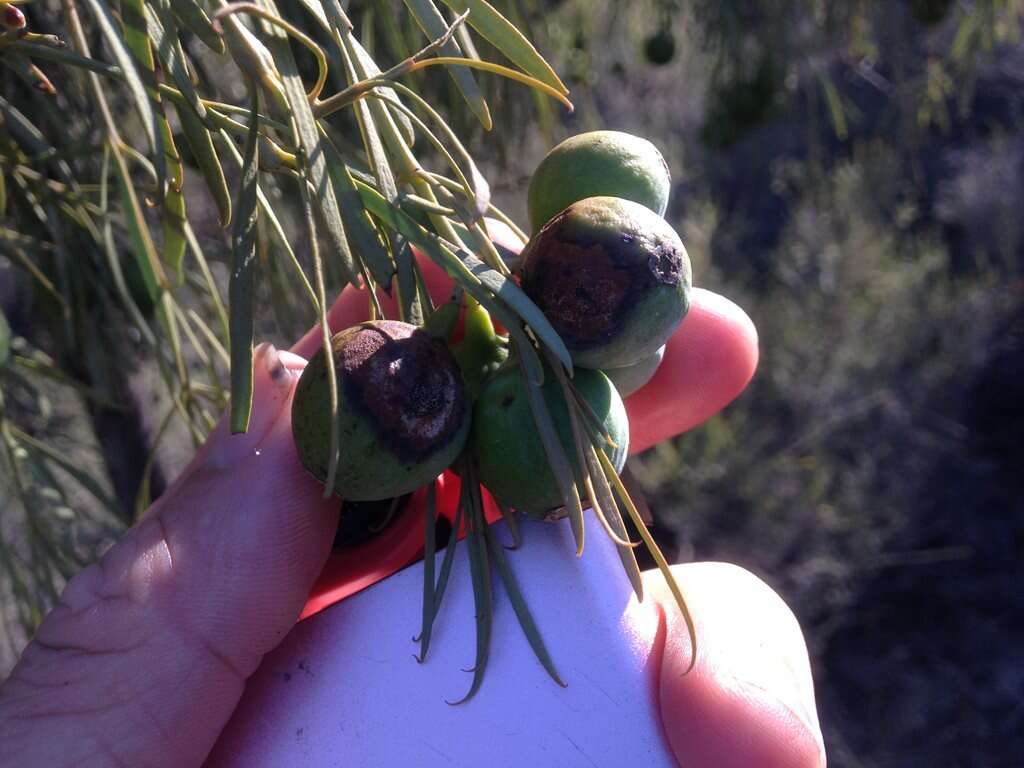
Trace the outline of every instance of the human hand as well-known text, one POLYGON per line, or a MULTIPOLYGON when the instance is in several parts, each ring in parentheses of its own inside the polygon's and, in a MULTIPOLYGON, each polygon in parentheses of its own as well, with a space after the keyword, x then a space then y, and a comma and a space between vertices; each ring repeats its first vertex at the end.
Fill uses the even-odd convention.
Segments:
MULTIPOLYGON (((246 679, 292 627, 329 552, 337 517, 338 500, 322 500, 322 487, 297 462, 290 434, 290 398, 305 360, 263 345, 255 358, 253 417, 247 434, 231 436, 222 422, 183 474, 142 520, 97 563, 73 578, 0 690, 0 762, 21 765, 200 766, 240 700, 246 679)), ((666 605, 669 625, 661 666, 659 698, 666 735, 681 766, 824 766, 806 651, 796 620, 780 598, 754 576, 727 564, 697 564, 674 567, 697 619, 700 652, 697 668, 682 676, 690 657, 687 636, 658 577, 646 575, 649 595, 666 605)), ((633 450, 640 450, 701 423, 728 403, 746 386, 756 363, 756 336, 750 321, 732 302, 696 289, 691 310, 653 382, 627 401, 633 450)), ((331 327, 338 329, 361 320, 366 301, 350 290, 330 311, 331 327)), ((315 329, 294 348, 307 357, 319 346, 315 329)), ((442 290, 443 277, 427 268, 427 281, 442 290)))

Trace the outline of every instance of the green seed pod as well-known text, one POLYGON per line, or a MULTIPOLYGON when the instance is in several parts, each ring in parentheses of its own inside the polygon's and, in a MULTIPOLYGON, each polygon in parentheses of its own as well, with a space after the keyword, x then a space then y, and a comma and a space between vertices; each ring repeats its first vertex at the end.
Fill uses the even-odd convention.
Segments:
POLYGON ((692 269, 685 248, 671 226, 648 208, 626 200, 608 197, 595 197, 576 202, 552 219, 532 239, 523 253, 522 269, 523 289, 539 307, 566 344, 576 366, 604 369, 626 367, 649 357, 665 344, 688 311, 692 269))
MULTIPOLYGON (((336 334, 332 339, 339 398, 339 460, 333 490, 346 500, 367 501, 404 495, 429 482, 452 463, 462 449, 469 431, 469 411, 459 369, 446 346, 414 325, 384 320, 363 323, 336 334)), ((324 483, 330 459, 330 393, 326 357, 322 348, 309 362, 298 383, 292 406, 293 437, 302 465, 324 483)))
POLYGON ((620 368, 613 368, 605 369, 604 372, 615 386, 621 397, 627 397, 640 389, 653 378, 664 356, 666 346, 662 346, 652 355, 632 365, 620 368))
MULTIPOLYGON (((534 516, 542 516, 564 504, 535 424, 524 380, 518 368, 511 367, 500 371, 487 382, 474 407, 471 444, 478 467, 480 481, 501 503, 534 516)), ((617 445, 603 447, 618 472, 622 470, 627 457, 629 435, 628 420, 622 400, 606 376, 599 371, 577 370, 573 382, 617 445)), ((562 390, 557 380, 549 373, 541 390, 562 444, 573 466, 577 465, 572 429, 562 390)))
POLYGON ((550 219, 574 202, 593 196, 609 196, 627 199, 645 206, 661 216, 665 214, 670 190, 670 174, 662 155, 650 141, 629 134, 615 131, 595 131, 570 137, 552 149, 542 161, 531 178, 528 193, 528 214, 532 231, 536 232, 550 219))

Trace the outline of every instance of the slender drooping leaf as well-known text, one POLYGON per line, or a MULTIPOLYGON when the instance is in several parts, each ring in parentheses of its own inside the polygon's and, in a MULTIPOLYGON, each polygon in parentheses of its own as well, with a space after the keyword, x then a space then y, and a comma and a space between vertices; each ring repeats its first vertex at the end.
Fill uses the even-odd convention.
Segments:
POLYGON ((213 51, 218 54, 222 54, 226 51, 223 39, 215 30, 211 20, 196 0, 170 0, 171 7, 184 26, 213 51))
MULTIPOLYGON (((275 116, 287 116, 287 101, 280 75, 272 55, 265 45, 234 15, 226 15, 221 21, 224 39, 235 63, 247 77, 259 83, 269 97, 268 110, 275 116)), ((222 7, 227 5, 221 0, 222 7)))
POLYGON ((567 370, 572 371, 572 359, 562 340, 541 311, 514 281, 502 275, 485 264, 467 251, 457 254, 469 270, 488 288, 523 319, 547 346, 567 370))
POLYGON ((675 578, 671 568, 633 503, 625 487, 622 483, 611 461, 602 450, 595 451, 605 471, 606 476, 628 513, 642 540, 664 577, 684 619, 691 643, 691 659, 686 671, 690 671, 696 663, 697 653, 697 638, 693 619, 678 583, 675 578))
POLYGON ((182 276, 180 270, 186 247, 184 224, 186 220, 186 205, 182 191, 184 168, 175 144, 172 131, 165 117, 155 75, 155 64, 153 56, 153 42, 158 38, 161 45, 168 46, 170 41, 157 22, 155 29, 150 22, 151 8, 143 4, 143 0, 125 0, 122 4, 122 23, 126 43, 139 67, 139 73, 151 101, 163 150, 164 170, 160 169, 159 162, 155 167, 159 197, 163 192, 163 179, 168 183, 162 199, 161 219, 163 235, 161 254, 171 273, 180 281, 182 276))
POLYGON ((6 365, 10 356, 11 336, 11 330, 5 315, 0 307, 0 370, 6 365))
POLYGON ((340 154, 330 141, 326 139, 325 144, 327 151, 327 167, 339 204, 346 231, 354 248, 354 252, 372 275, 375 281, 386 290, 390 290, 391 282, 395 267, 377 232, 368 218, 356 185, 340 154))
POLYGON ((569 92, 552 68, 518 29, 485 0, 441 0, 457 13, 469 12, 468 23, 482 36, 525 72, 556 89, 564 95, 569 92))
POLYGON ((146 30, 165 73, 171 76, 188 103, 200 118, 206 119, 206 109, 189 76, 184 53, 178 40, 176 20, 168 9, 162 9, 162 0, 145 6, 145 16, 146 30))
POLYGON ((421 631, 418 639, 420 643, 420 653, 417 657, 417 661, 421 663, 425 661, 434 619, 435 601, 434 597, 435 579, 434 573, 436 549, 436 526, 437 522, 436 503, 436 481, 432 481, 428 486, 427 503, 425 507, 425 532, 422 619, 421 631))
POLYGON ((492 526, 486 526, 484 534, 499 574, 519 622, 535 655, 554 682, 563 687, 567 687, 559 675, 541 634, 508 561, 504 546, 497 539, 492 526))
POLYGON ((479 487, 469 462, 464 462, 463 467, 463 481, 469 488, 466 533, 466 544, 469 557, 474 600, 476 625, 476 657, 472 668, 473 678, 469 690, 462 698, 448 704, 457 705, 469 701, 479 690, 487 667, 493 623, 493 600, 488 553, 484 533, 487 524, 483 516, 479 487))
POLYGON ((6 49, 12 53, 17 53, 51 62, 75 67, 101 74, 114 79, 124 80, 124 74, 120 67, 95 59, 82 56, 72 51, 62 48, 57 48, 24 41, 18 41, 7 44, 6 49))
MULTIPOLYGON (((397 183, 370 105, 364 99, 355 104, 355 114, 365 149, 380 192, 390 203, 395 204, 398 199, 397 183)), ((413 257, 405 237, 392 228, 387 231, 388 240, 397 271, 399 316, 407 321, 422 320, 422 308, 417 300, 414 273, 413 257)), ((355 82, 377 69, 373 61, 352 35, 339 33, 340 51, 345 64, 347 77, 350 82, 355 82)), ((328 0, 328 8, 333 8, 333 4, 328 0)), ((409 123, 408 131, 412 136, 412 129, 409 123)))
POLYGON ((638 601, 642 601, 644 596, 642 576, 633 546, 624 546, 614 539, 626 540, 628 535, 613 493, 595 452, 602 449, 589 445, 585 448, 588 468, 603 516, 602 523, 611 529, 619 556, 638 601))
MULTIPOLYGON (((434 594, 434 605, 433 614, 435 618, 440 609, 450 576, 458 541, 461 535, 465 519, 466 507, 465 495, 468 491, 464 489, 460 489, 460 498, 452 524, 452 530, 446 548, 434 594)), ((421 652, 426 654, 426 648, 422 648, 421 652)))
MULTIPOLYGON (((574 481, 575 475, 565 451, 544 397, 541 386, 532 380, 525 368, 523 369, 528 399, 535 425, 551 470, 559 489, 565 509, 570 518, 578 555, 582 556, 585 534, 581 501, 574 481)), ((521 357, 519 365, 523 365, 521 357)))
POLYGON ((186 106, 181 106, 177 110, 184 135, 218 211, 220 225, 225 228, 230 224, 232 216, 232 203, 220 160, 214 146, 212 135, 196 114, 186 106))
POLYGON ((243 153, 242 172, 232 239, 231 266, 229 279, 231 408, 230 413, 230 425, 232 433, 246 432, 251 412, 253 388, 254 286, 256 259, 255 255, 257 211, 258 151, 258 90, 250 80, 252 95, 252 109, 250 128, 243 153))
MULTIPOLYGON (((338 268, 342 282, 356 284, 358 270, 348 241, 335 192, 328 173, 326 155, 327 141, 320 132, 310 106, 305 89, 287 39, 279 29, 270 35, 268 46, 274 57, 299 141, 305 153, 305 161, 302 170, 312 185, 330 246, 332 264, 338 268)), ((278 15, 276 7, 272 0, 259 0, 259 4, 272 14, 278 15)))
MULTIPOLYGON (((471 70, 464 67, 447 67, 448 71, 467 104, 487 131, 491 130, 493 125, 489 109, 471 70)), ((433 0, 404 0, 417 23, 429 39, 438 39, 448 32, 448 25, 433 0)), ((440 48, 444 55, 453 56, 463 55, 459 45, 453 40, 449 40, 440 48)))
MULTIPOLYGON (((354 36, 350 36, 353 50, 359 64, 365 71, 364 78, 369 79, 380 75, 381 71, 372 58, 362 45, 354 36)), ((408 145, 413 146, 415 142, 415 133, 408 119, 404 114, 396 113, 394 119, 402 131, 408 145)), ((382 87, 381 91, 387 99, 393 103, 400 103, 400 99, 392 88, 382 87)))
MULTIPOLYGON (((162 198, 166 174, 165 160, 156 113, 153 108, 135 61, 105 0, 84 0, 90 9, 109 49, 121 71, 132 97, 132 105, 139 114, 155 168, 157 173, 158 184, 157 197, 162 198)), ((139 19, 140 28, 145 22, 139 19)), ((137 6, 131 6, 137 10, 137 6)))

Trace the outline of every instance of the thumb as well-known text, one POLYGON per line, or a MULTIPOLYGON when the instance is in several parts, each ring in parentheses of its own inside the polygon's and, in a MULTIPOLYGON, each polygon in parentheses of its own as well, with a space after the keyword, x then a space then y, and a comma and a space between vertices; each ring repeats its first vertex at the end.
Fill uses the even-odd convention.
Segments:
POLYGON ((300 465, 291 439, 290 402, 304 360, 263 345, 255 357, 253 415, 248 434, 231 436, 222 422, 198 456, 158 504, 98 562, 70 581, 56 608, 48 615, 0 693, 0 743, 20 746, 28 764, 75 765, 96 761, 135 765, 199 765, 237 704, 246 680, 265 653, 277 645, 297 619, 307 593, 327 557, 337 520, 338 500, 322 500, 322 487, 300 465))
POLYGON ((696 621, 698 640, 697 664, 689 671, 691 649, 686 628, 663 579, 656 573, 645 574, 645 585, 663 608, 667 626, 661 653, 659 681, 659 699, 665 732, 680 765, 688 768, 756 766, 760 768, 824 768, 825 759, 806 647, 797 621, 782 599, 757 577, 739 567, 723 563, 696 563, 672 566, 696 621))

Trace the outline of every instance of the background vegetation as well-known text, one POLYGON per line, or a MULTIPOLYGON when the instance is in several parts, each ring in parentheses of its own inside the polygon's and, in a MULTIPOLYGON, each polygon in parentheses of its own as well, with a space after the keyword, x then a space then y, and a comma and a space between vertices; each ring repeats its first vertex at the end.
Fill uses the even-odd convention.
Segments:
MULTIPOLYGON (((647 452, 633 467, 651 499, 663 545, 679 559, 726 559, 752 568, 785 596, 808 632, 830 762, 834 766, 1014 766, 1024 752, 1021 584, 1024 534, 1024 216, 1024 48, 1020 0, 922 0, 888 3, 776 0, 760 3, 665 0, 623 3, 517 1, 495 4, 526 31, 569 86, 577 110, 570 116, 518 85, 481 75, 498 127, 485 133, 441 70, 413 75, 415 87, 443 111, 490 181, 495 201, 522 223, 527 177, 548 147, 566 134, 602 127, 644 134, 664 150, 675 180, 669 214, 694 260, 696 282, 730 296, 748 310, 760 330, 762 357, 758 376, 740 400, 699 430, 647 452)), ((101 207, 100 188, 73 186, 54 159, 78 163, 98 135, 81 81, 66 68, 45 66, 60 99, 36 91, 30 74, 9 67, 0 88, 0 159, 8 193, 0 239, 0 301, 12 331, 10 353, 0 346, 4 456, 0 478, 0 560, 3 566, 2 672, 68 576, 97 555, 179 469, 224 399, 217 309, 197 259, 175 292, 181 323, 195 403, 176 409, 177 361, 159 359, 119 299, 101 233, 89 249, 62 244, 60 224, 84 198, 101 207), (9 106, 50 127, 45 138, 62 149, 27 148, 9 106), (13 163, 44 170, 42 177, 11 173, 13 163)), ((284 343, 316 318, 293 296, 277 243, 257 254, 265 307, 256 336, 284 343)), ((351 2, 358 37, 381 62, 397 62, 427 42, 398 4, 351 2)), ((185 184, 190 223, 213 282, 225 297, 228 249, 206 186, 185 184)), ((33 30, 64 33, 56 3, 41 0, 23 8, 33 30)), ((239 96, 237 72, 200 71, 203 82, 239 96)), ((112 106, 127 134, 135 118, 115 100, 112 106)), ((238 185, 237 168, 224 168, 230 190, 238 185)), ((129 270, 123 282, 145 299, 129 270)))

